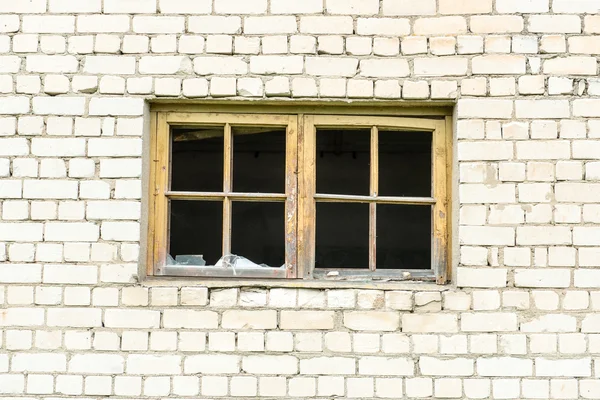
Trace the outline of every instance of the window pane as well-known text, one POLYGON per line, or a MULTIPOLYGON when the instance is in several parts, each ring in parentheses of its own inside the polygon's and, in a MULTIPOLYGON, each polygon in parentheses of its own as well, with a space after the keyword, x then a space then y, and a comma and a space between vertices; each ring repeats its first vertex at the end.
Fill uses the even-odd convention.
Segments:
POLYGON ((341 130, 331 130, 317 129, 316 138, 316 174, 317 178, 316 187, 317 193, 330 194, 369 195, 370 187, 370 130, 351 130, 347 129, 341 130))
POLYGON ((224 127, 189 127, 185 128, 172 128, 171 155, 171 191, 204 191, 221 192, 223 188, 223 145, 224 127))
POLYGON ((170 254, 176 261, 180 261, 181 256, 195 256, 202 255, 207 265, 214 265, 221 256, 222 250, 222 224, 223 202, 170 200, 170 254))
POLYGON ((285 203, 255 202, 232 202, 232 254, 244 257, 257 264, 263 264, 277 268, 285 264, 285 203))
POLYGON ((285 193, 286 139, 286 128, 233 127, 233 191, 240 192, 285 193))
POLYGON ((315 268, 368 268, 369 218, 369 204, 337 203, 316 203, 316 253, 315 268))
POLYGON ((432 193, 431 183, 432 179, 432 133, 426 132, 384 131, 379 130, 379 196, 388 196, 430 197, 432 193))
POLYGON ((376 249, 377 269, 431 269, 431 224, 432 212, 430 206, 396 205, 378 204, 376 209, 377 215, 377 236, 376 249))

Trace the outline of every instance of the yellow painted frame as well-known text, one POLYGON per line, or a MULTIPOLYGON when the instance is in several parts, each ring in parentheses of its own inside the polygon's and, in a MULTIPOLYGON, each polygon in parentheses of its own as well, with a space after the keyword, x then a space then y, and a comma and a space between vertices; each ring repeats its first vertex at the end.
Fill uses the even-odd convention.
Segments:
MULTIPOLYGON (((168 214, 167 199, 224 199, 224 214, 232 200, 286 201, 286 219, 295 223, 286 224, 286 261, 288 278, 311 278, 314 265, 315 226, 314 219, 315 201, 361 202, 370 204, 370 213, 374 219, 376 203, 399 204, 431 204, 433 208, 432 244, 433 254, 433 279, 439 283, 446 283, 450 274, 450 222, 448 215, 451 187, 452 118, 445 112, 424 108, 421 114, 415 107, 403 111, 396 109, 388 115, 381 115, 381 106, 376 109, 369 107, 357 110, 348 107, 345 112, 352 115, 342 115, 339 106, 332 109, 340 115, 324 115, 327 106, 315 112, 315 107, 298 107, 296 114, 293 107, 264 107, 233 106, 230 113, 227 106, 220 106, 213 112, 204 112, 205 107, 185 105, 179 112, 177 106, 161 104, 152 109, 150 140, 151 145, 149 198, 148 251, 146 262, 146 275, 161 275, 160 266, 165 262, 168 237, 168 214), (225 160, 224 192, 215 193, 169 192, 169 139, 170 125, 223 124, 226 130, 233 125, 287 126, 286 195, 239 193, 232 193, 226 177, 231 158, 225 160), (317 126, 338 127, 363 127, 371 129, 372 159, 377 161, 377 133, 379 128, 391 128, 402 130, 433 132, 433 198, 398 198, 377 196, 377 186, 371 186, 370 196, 342 196, 320 195, 315 192, 315 156, 316 130, 317 126), (314 114, 302 114, 305 110, 314 114)), ((370 223, 371 248, 375 247, 375 225, 370 223)), ((378 176, 377 162, 372 162, 371 176, 378 176)), ((369 269, 374 270, 375 258, 373 250, 370 255, 369 269)), ((224 236, 223 244, 224 254, 228 247, 227 240, 224 236)), ((224 219, 224 228, 230 227, 230 222, 224 219)))

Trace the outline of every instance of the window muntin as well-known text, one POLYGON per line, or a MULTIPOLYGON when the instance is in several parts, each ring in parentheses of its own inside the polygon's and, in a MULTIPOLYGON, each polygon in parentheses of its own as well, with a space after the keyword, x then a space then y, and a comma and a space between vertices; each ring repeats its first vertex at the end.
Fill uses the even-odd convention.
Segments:
MULTIPOLYGON (((150 226, 150 234, 153 239, 149 274, 163 275, 349 279, 376 278, 394 279, 419 278, 434 278, 439 282, 445 282, 447 257, 446 181, 447 177, 446 124, 445 119, 387 117, 306 115, 177 113, 155 112, 153 139, 155 167, 152 173, 154 214, 150 226), (264 268, 260 271, 244 270, 231 272, 224 268, 173 267, 167 264, 169 249, 182 249, 180 244, 169 244, 169 229, 173 229, 169 210, 183 200, 187 202, 216 202, 222 206, 221 221, 217 215, 205 220, 212 228, 210 232, 221 237, 220 255, 235 254, 257 258, 262 254, 270 266, 283 256, 285 263, 283 268, 264 268), (189 170, 185 172, 195 177, 193 183, 182 184, 174 174, 186 170, 171 151, 186 152, 179 144, 206 137, 213 141, 205 148, 213 153, 210 164, 205 158, 197 169, 213 175, 210 179, 189 170), (344 231, 335 233, 335 215, 352 215, 359 226, 347 241, 339 240, 331 245, 330 255, 320 249, 329 235, 343 236, 344 231), (404 164, 429 172, 429 180, 419 180, 404 169, 398 174, 388 171, 400 154, 406 154, 404 164), (356 177, 346 187, 336 182, 335 171, 350 164, 343 158, 358 159, 356 177), (253 238, 253 244, 244 243, 244 238, 254 231, 264 232, 270 239, 253 238), (318 157, 337 154, 338 159, 325 166, 318 157), (216 175, 222 174, 223 190, 215 190, 216 175), (410 227, 411 235, 398 226, 399 235, 391 233, 399 223, 410 227), (283 233, 281 244, 273 247, 273 238, 283 233), (417 244, 410 249, 403 237, 417 244), (251 174, 255 167, 266 173, 251 174), (265 218, 251 218, 257 212, 265 218), (344 253, 344 245, 354 248, 344 253), (421 216, 419 221, 414 221, 415 214, 421 216)), ((186 252, 217 254, 195 242, 196 246, 188 246, 186 252)), ((214 247, 215 237, 205 242, 214 247)))

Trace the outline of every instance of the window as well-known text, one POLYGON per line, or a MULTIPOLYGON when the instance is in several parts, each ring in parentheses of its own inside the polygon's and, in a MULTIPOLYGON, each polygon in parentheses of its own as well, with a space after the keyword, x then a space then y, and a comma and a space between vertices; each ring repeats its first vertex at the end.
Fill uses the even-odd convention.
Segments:
POLYGON ((451 143, 449 117, 440 116, 412 117, 397 116, 322 114, 326 109, 311 108, 305 112, 282 110, 269 114, 244 112, 156 111, 152 112, 149 235, 148 275, 257 278, 293 278, 343 280, 395 280, 418 279, 445 282, 448 270, 448 168, 451 143))

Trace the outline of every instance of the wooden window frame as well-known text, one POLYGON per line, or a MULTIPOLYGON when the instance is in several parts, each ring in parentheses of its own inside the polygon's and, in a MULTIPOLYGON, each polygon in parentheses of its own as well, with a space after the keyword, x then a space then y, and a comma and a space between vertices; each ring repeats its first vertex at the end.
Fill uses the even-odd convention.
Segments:
POLYGON ((450 222, 448 217, 451 183, 450 177, 452 140, 451 133, 451 117, 430 115, 422 117, 389 116, 373 114, 355 115, 319 114, 327 111, 327 107, 320 111, 296 109, 286 109, 271 113, 268 107, 263 107, 255 112, 244 110, 208 112, 200 107, 180 111, 176 108, 160 107, 151 112, 149 190, 148 245, 146 275, 215 278, 232 278, 231 272, 207 268, 171 267, 166 265, 169 234, 168 200, 223 200, 223 254, 229 254, 231 249, 231 201, 274 201, 285 202, 286 223, 285 230, 285 269, 267 268, 261 273, 237 271, 236 278, 287 278, 339 280, 433 280, 440 284, 448 282, 450 270, 450 222), (432 268, 427 270, 375 270, 376 204, 407 204, 430 205, 432 209, 432 268), (337 128, 365 128, 371 130, 370 196, 316 194, 316 132, 318 127, 337 128), (363 270, 335 269, 338 273, 330 274, 330 269, 315 269, 316 202, 348 202, 369 204, 369 266, 363 270), (379 196, 377 184, 378 168, 378 132, 380 128, 398 130, 432 132, 432 197, 399 197, 379 196), (261 193, 237 193, 232 191, 232 126, 269 126, 286 128, 286 173, 285 194, 261 193), (224 125, 224 184, 222 192, 170 192, 170 126, 203 125, 224 125))

